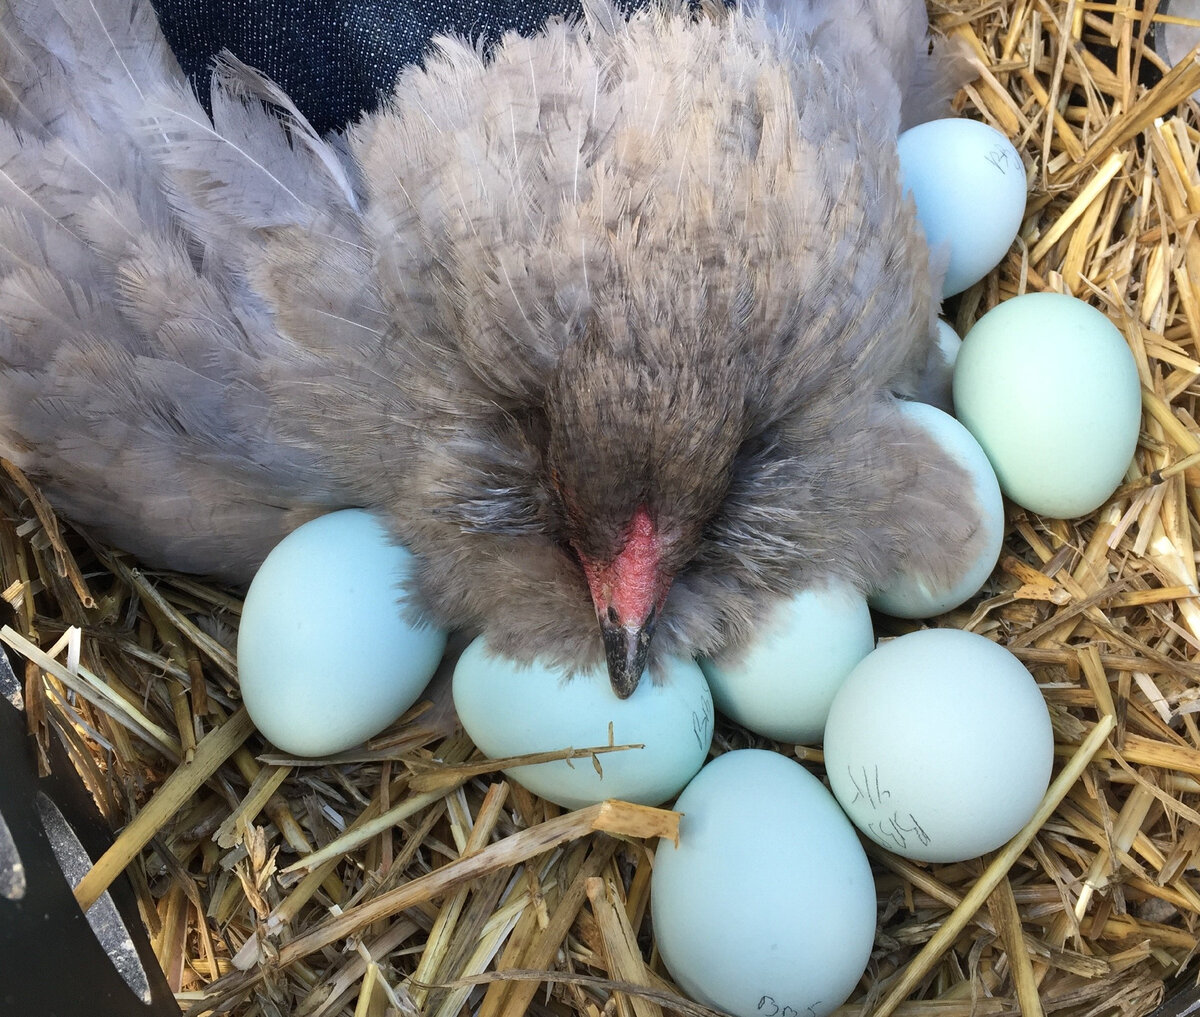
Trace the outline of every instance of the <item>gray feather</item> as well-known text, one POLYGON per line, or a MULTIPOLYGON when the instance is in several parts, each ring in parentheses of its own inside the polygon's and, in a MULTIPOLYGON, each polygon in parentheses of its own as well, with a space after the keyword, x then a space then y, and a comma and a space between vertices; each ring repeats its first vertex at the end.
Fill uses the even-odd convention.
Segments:
MULTIPOLYGON (((8 123, 0 129, 0 187, 5 198, 0 237, 0 450, 42 481, 63 512, 117 544, 139 551, 148 560, 244 581, 282 534, 319 511, 346 504, 349 495, 322 471, 312 453, 284 440, 270 422, 269 403, 259 377, 263 361, 275 363, 282 342, 248 272, 262 258, 253 225, 264 187, 249 187, 223 204, 205 191, 229 165, 220 158, 259 120, 257 156, 293 167, 295 158, 277 117, 249 103, 233 138, 218 137, 177 70, 147 4, 94 0, 69 17, 53 2, 6 7, 2 23, 8 123), (163 159, 164 132, 179 120, 207 125, 207 152, 182 144, 163 159), (200 195, 173 186, 192 160, 208 172, 194 175, 200 195), (237 227, 224 235, 212 227, 218 216, 237 227)), ((322 217, 332 203, 321 193, 322 217)), ((307 182, 309 200, 319 185, 307 182)))
POLYGON ((444 38, 423 65, 402 72, 390 101, 340 141, 317 138, 284 94, 251 70, 228 62, 217 76, 210 122, 188 94, 142 5, 94 0, 116 55, 145 73, 134 87, 95 42, 65 31, 55 3, 31 0, 26 16, 3 20, 0 159, 8 211, 0 220, 0 449, 40 478, 64 512, 155 561, 244 580, 278 535, 321 509, 354 503, 376 509, 418 557, 419 610, 448 626, 485 631, 502 651, 576 667, 602 654, 593 608, 574 548, 605 558, 637 505, 648 505, 661 525, 674 584, 659 623, 655 653, 705 653, 746 639, 769 601, 836 576, 867 589, 903 567, 941 576, 970 545, 979 520, 960 469, 903 421, 894 399, 918 393, 931 346, 936 285, 911 203, 900 192, 894 140, 901 126, 944 100, 949 62, 928 54, 922 6, 900 0, 863 3, 861 25, 834 3, 783 3, 695 16, 671 1, 624 19, 596 0, 579 23, 553 21, 535 38, 507 37, 488 59, 466 41, 444 38), (31 99, 31 68, 56 62, 50 95, 31 99))

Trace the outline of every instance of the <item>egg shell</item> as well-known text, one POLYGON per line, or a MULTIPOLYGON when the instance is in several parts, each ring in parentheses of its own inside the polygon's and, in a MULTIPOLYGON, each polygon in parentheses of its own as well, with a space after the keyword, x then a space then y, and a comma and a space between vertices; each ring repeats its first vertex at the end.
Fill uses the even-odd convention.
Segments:
POLYGON ((869 608, 860 593, 843 583, 832 582, 778 602, 765 617, 760 631, 746 649, 699 660, 718 710, 752 731, 783 742, 814 744, 820 741, 829 707, 843 678, 875 645, 869 608))
POLYGON ((861 831, 889 851, 922 861, 947 862, 974 858, 1005 843, 1031 819, 1049 784, 1053 757, 1053 734, 1046 704, 1032 676, 1011 652, 981 636, 952 628, 912 632, 880 645, 851 672, 835 697, 826 726, 823 754, 832 792, 861 831))
POLYGON ((961 347, 962 340, 952 326, 946 321, 939 319, 936 324, 936 332, 935 337, 936 345, 951 378, 958 353, 961 347))
POLYGON ((651 906, 655 940, 666 967, 680 987, 694 999, 741 1017, 761 1017, 765 1013, 823 1017, 841 1004, 854 989, 869 959, 876 926, 876 895, 869 863, 853 828, 822 783, 799 764, 777 753, 749 748, 725 753, 704 767, 681 794, 674 807, 682 813, 678 845, 660 839, 651 875, 651 906))
MULTIPOLYGON (((1195 46, 1200 45, 1200 25, 1161 20, 1156 18, 1152 28, 1151 43, 1153 48, 1169 67, 1174 67, 1185 59, 1195 46)), ((1192 22, 1200 22, 1200 0, 1160 0, 1157 10, 1159 16, 1165 15, 1173 18, 1186 19, 1192 22)), ((1200 88, 1191 94, 1192 101, 1200 103, 1200 88)))
POLYGON ((1020 229, 1025 209, 1027 192, 1026 171, 1017 151, 1005 136, 985 123, 961 118, 931 120, 908 129, 899 136, 898 149, 903 186, 912 193, 918 216, 935 261, 949 253, 942 291, 943 298, 959 293, 983 277, 1003 259, 1020 229))
POLYGON ((674 796, 703 765, 713 735, 713 708, 711 694, 699 668, 692 659, 667 659, 659 681, 644 675, 631 697, 622 701, 613 693, 605 669, 597 668, 567 678, 561 670, 538 663, 527 666, 493 654, 480 636, 461 655, 453 675, 453 700, 463 727, 476 746, 491 759, 571 748, 582 749, 609 745, 610 730, 614 745, 644 744, 644 748, 599 754, 600 773, 588 757, 509 767, 503 771, 535 794, 572 810, 607 799, 619 799, 655 806, 674 796))
POLYGON ((954 366, 961 343, 960 337, 948 323, 939 319, 936 324, 934 348, 923 371, 920 389, 917 398, 948 413, 953 411, 952 383, 954 366))
POLYGON ((402 617, 402 584, 412 572, 413 555, 391 540, 384 526, 369 512, 353 509, 328 514, 299 526, 272 550, 252 580, 244 603, 237 644, 239 678, 244 704, 261 733, 284 752, 302 756, 324 756, 355 746, 386 728, 418 699, 436 669, 445 647, 446 633, 433 627, 411 625, 402 617))
POLYGON ((1025 508, 1044 515, 1065 519, 1086 515, 1103 504, 1123 480, 1136 448, 1141 418, 1140 381, 1134 359, 1121 333, 1101 312, 1074 297, 1053 293, 1034 293, 1005 300, 982 317, 966 335, 956 363, 953 386, 956 416, 978 440, 991 462, 1004 493, 1025 508))
POLYGON ((982 508, 980 528, 971 536, 970 553, 960 557, 958 574, 938 581, 912 573, 902 574, 869 597, 870 607, 893 616, 907 618, 928 618, 956 608, 977 593, 993 571, 1002 549, 1005 524, 1003 499, 997 479, 986 454, 968 430, 951 416, 932 406, 914 402, 900 402, 897 407, 907 419, 920 428, 969 474, 972 494, 982 508))

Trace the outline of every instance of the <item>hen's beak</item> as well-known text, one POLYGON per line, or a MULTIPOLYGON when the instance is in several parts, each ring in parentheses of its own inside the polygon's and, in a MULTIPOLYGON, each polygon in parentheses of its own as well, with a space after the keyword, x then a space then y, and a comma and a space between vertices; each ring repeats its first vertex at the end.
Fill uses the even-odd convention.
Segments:
POLYGON ((661 606, 671 585, 671 577, 663 572, 661 544, 656 525, 643 506, 633 512, 628 526, 623 547, 610 560, 598 561, 576 551, 585 576, 602 633, 611 685, 617 697, 625 699, 634 693, 646 665, 649 647, 661 606))
POLYGON ((649 647, 657 619, 657 611, 652 610, 641 626, 623 624, 608 617, 601 617, 600 622, 611 685, 616 695, 625 700, 635 691, 646 665, 649 647))

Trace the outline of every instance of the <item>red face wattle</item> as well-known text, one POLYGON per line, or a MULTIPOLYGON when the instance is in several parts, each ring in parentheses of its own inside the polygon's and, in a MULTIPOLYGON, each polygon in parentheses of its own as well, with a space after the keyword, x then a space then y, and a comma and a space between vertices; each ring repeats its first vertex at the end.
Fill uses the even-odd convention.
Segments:
POLYGON ((663 572, 660 538, 654 522, 644 507, 638 507, 631 518, 624 546, 611 561, 600 563, 580 558, 589 587, 603 636, 611 684, 618 697, 627 698, 635 689, 646 664, 650 641, 659 612, 670 588, 672 578, 663 572))

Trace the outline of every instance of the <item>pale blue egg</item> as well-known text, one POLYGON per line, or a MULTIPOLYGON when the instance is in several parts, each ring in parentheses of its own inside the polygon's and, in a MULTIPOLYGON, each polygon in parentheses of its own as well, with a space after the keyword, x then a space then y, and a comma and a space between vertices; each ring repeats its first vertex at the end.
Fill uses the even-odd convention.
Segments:
MULTIPOLYGON (((1150 41, 1153 48, 1169 67, 1174 67, 1184 61, 1200 42, 1200 6, 1200 0, 1160 0, 1150 41), (1164 14, 1172 18, 1187 19, 1190 23, 1161 19, 1164 14)), ((1191 101, 1200 103, 1200 88, 1191 94, 1191 101)))
POLYGON ((935 262, 949 256, 942 291, 943 298, 961 292, 990 272, 1004 257, 1019 232, 1026 205, 1027 188, 1025 168, 1015 148, 1005 136, 987 124, 962 118, 932 120, 913 127, 899 135, 898 148, 903 185, 911 193, 935 262))
POLYGON ((933 406, 914 402, 899 402, 899 411, 910 423, 919 428, 968 474, 970 490, 961 492, 963 499, 970 495, 981 508, 979 527, 959 549, 956 572, 936 580, 915 570, 903 572, 868 598, 872 608, 897 617, 925 618, 944 613, 962 604, 979 591, 995 567, 1002 548, 1005 524, 1003 498, 994 470, 979 443, 961 423, 933 406))
POLYGON ((763 617, 760 630, 746 648, 699 659, 718 710, 752 731, 783 742, 813 744, 820 741, 829 707, 842 680, 875 645, 869 607, 861 594, 843 583, 831 582, 777 602, 763 617))
POLYGON ((936 326, 935 339, 936 351, 932 353, 925 367, 919 399, 949 413, 953 411, 952 383, 954 366, 961 343, 961 339, 951 326, 943 320, 939 319, 936 326))
POLYGON ((353 509, 327 514, 298 527, 271 551, 251 583, 242 612, 237 649, 239 677, 245 706, 261 733, 283 752, 310 757, 328 755, 355 746, 386 728, 418 699, 438 666, 447 639, 443 630, 409 623, 402 615, 402 585, 412 572, 413 555, 392 541, 378 518, 365 511, 353 509))
POLYGON ((567 678, 562 670, 537 663, 527 666, 492 653, 482 636, 471 643, 459 658, 453 677, 453 699, 462 726, 479 750, 492 759, 573 748, 593 748, 614 745, 640 744, 645 747, 600 754, 592 758, 553 761, 507 768, 504 773, 538 795, 567 808, 578 808, 608 799, 619 799, 655 806, 674 796, 701 767, 707 755, 713 734, 713 702, 700 668, 692 660, 673 658, 666 660, 660 682, 644 675, 633 694, 624 701, 613 694, 606 671, 599 667, 567 678))
POLYGON ((953 629, 929 629, 910 633, 881 644, 852 671, 837 693, 828 718, 823 748, 830 788, 858 829, 889 851, 922 861, 946 862, 970 859, 1004 845, 1032 818, 1048 786, 1054 754, 1054 735, 1045 701, 1032 675, 1010 651, 975 633, 953 629))
POLYGON ((961 339, 951 325, 940 318, 937 323, 936 338, 936 344, 946 368, 948 378, 952 377, 954 365, 961 346, 961 339))
POLYGON ((793 1014, 799 1017, 824 1017, 846 1000, 861 977, 871 953, 876 925, 876 893, 870 866, 854 829, 823 784, 801 765, 775 752, 747 749, 724 753, 701 770, 679 797, 674 807, 682 813, 677 844, 660 839, 651 876, 651 905, 655 940, 665 965, 676 982, 693 999, 740 1017, 793 1014))
POLYGON ((1030 511, 1063 519, 1084 516, 1102 505, 1122 482, 1136 449, 1141 419, 1141 385, 1135 361, 1122 334, 1105 315, 1078 298, 1055 293, 1033 293, 1005 300, 982 317, 965 336, 956 363, 953 386, 956 416, 976 438, 990 460, 1005 495, 1030 511))

